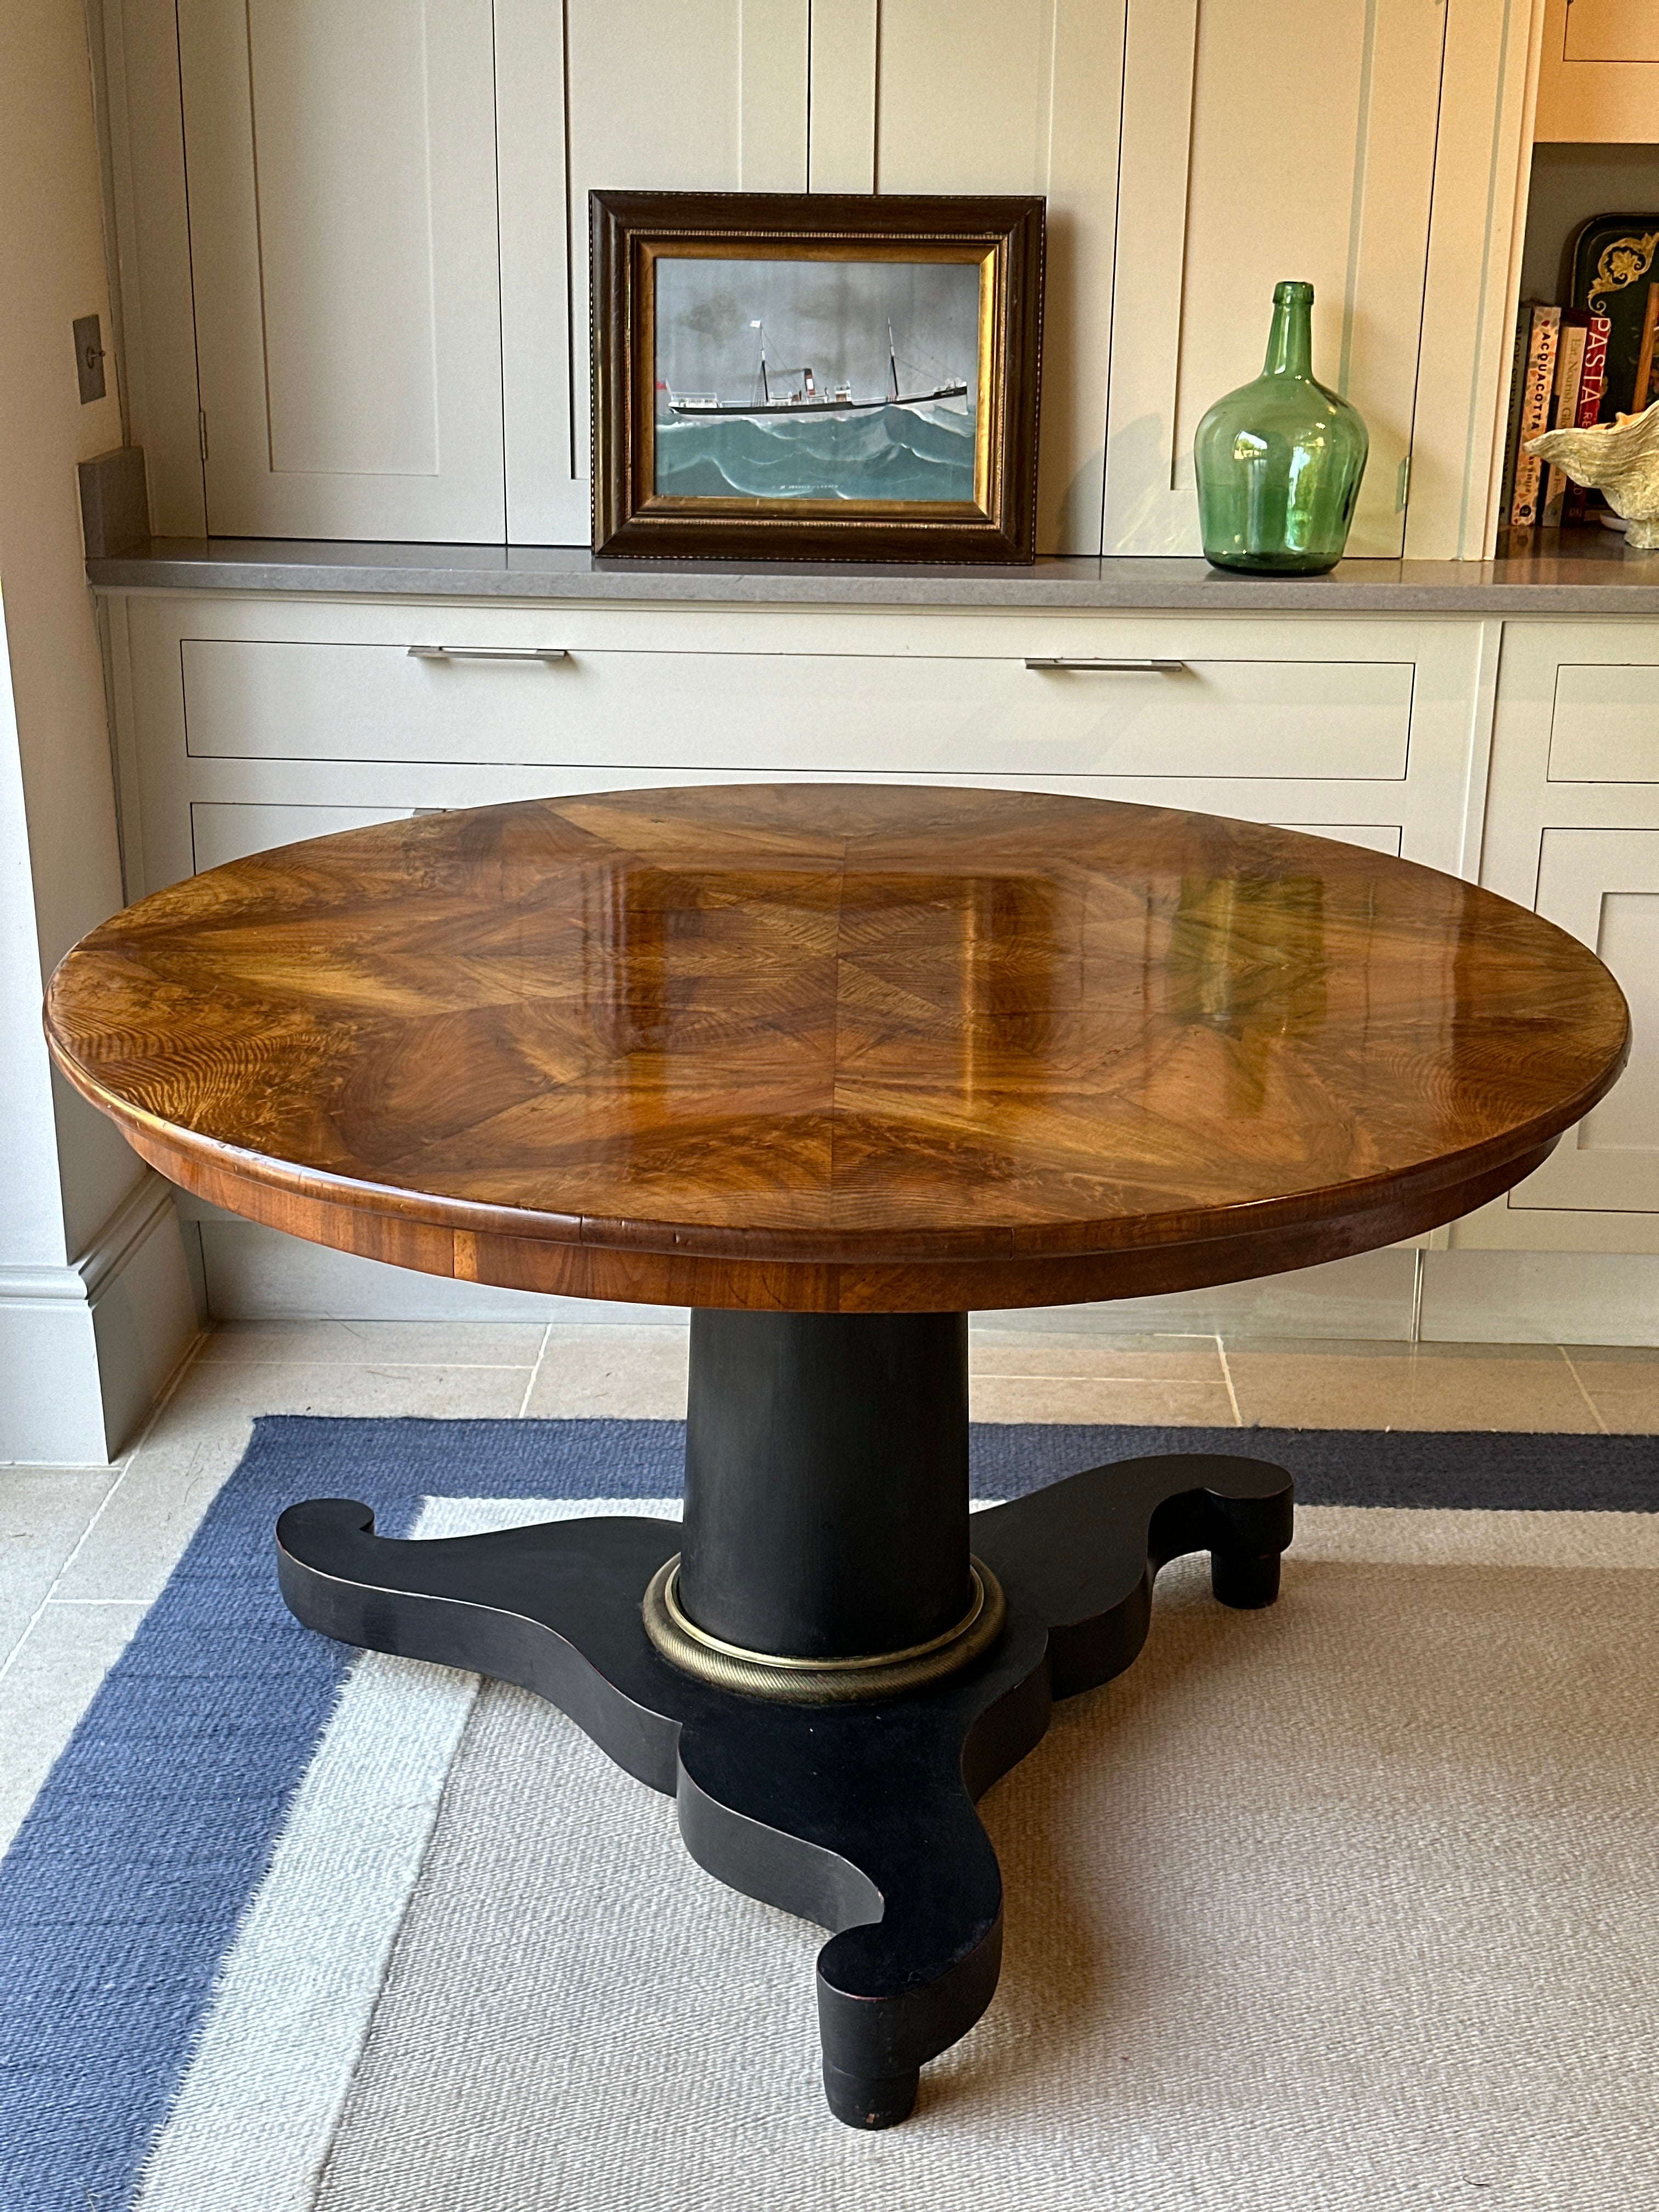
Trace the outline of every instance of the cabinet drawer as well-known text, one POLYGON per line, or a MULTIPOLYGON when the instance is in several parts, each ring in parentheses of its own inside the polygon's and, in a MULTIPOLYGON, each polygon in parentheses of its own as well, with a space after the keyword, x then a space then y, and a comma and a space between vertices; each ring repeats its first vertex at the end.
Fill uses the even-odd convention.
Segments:
POLYGON ((1659 665, 1564 663, 1557 668, 1551 725, 1547 773, 1550 781, 1659 782, 1659 665))
MULTIPOLYGON (((583 650, 559 661, 413 659, 405 645, 194 639, 181 641, 188 751, 196 757, 442 761, 501 764, 581 762, 625 768, 856 775, 867 772, 1084 774, 1129 776, 1401 780, 1407 773, 1414 672, 1412 661, 1191 659, 1168 669, 1033 669, 1014 656, 583 650)), ((554 615, 545 642, 558 644, 554 615)))
POLYGON ((413 810, 366 806, 208 801, 193 803, 191 808, 191 847, 195 869, 200 872, 266 849, 404 817, 413 810))

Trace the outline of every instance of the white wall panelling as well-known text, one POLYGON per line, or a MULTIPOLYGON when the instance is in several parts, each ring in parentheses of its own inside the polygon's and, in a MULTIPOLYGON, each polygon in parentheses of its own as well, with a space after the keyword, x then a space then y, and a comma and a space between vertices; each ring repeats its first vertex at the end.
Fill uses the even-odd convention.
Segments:
MULTIPOLYGON (((760 100, 769 116, 782 94, 776 60, 744 82, 742 62, 756 52, 755 27, 744 41, 743 0, 681 0, 666 10, 651 0, 567 0, 566 93, 568 127, 569 283, 574 358, 572 424, 576 472, 586 483, 590 466, 588 192, 593 189, 738 189, 742 181, 744 102, 760 100)), ((766 27, 777 31, 776 17, 768 15, 766 27)), ((589 535, 586 512, 580 539, 589 535)))
MULTIPOLYGON (((957 0, 943 36, 937 0, 881 0, 879 58, 873 87, 877 188, 891 192, 1038 193, 1048 198, 1037 544, 1042 552, 1097 554, 1101 547, 1106 405, 1127 0, 957 0)), ((814 0, 815 113, 819 6, 814 0)))
POLYGON ((153 527, 161 534, 200 536, 207 529, 202 466, 175 0, 101 0, 118 269, 123 304, 122 339, 130 436, 145 450, 153 527))
MULTIPOLYGON (((886 11, 879 0, 812 0, 811 9, 811 70, 809 81, 808 187, 814 191, 869 192, 876 190, 877 68, 878 31, 886 11)), ((951 38, 974 40, 970 23, 957 21, 951 26, 951 38)))
POLYGON ((1049 551, 1098 552, 1125 0, 1018 0, 1018 9, 963 0, 942 40, 937 0, 688 0, 667 12, 634 0, 495 0, 493 145, 481 106, 489 57, 483 0, 444 13, 442 52, 427 25, 425 76, 457 80, 442 114, 419 114, 422 19, 377 0, 326 9, 316 0, 258 0, 247 21, 208 0, 180 0, 192 231, 185 231, 185 167, 170 15, 159 0, 108 0, 118 26, 147 9, 137 60, 118 53, 145 96, 128 101, 143 131, 117 163, 125 193, 160 241, 149 261, 130 251, 139 425, 156 438, 161 526, 185 533, 203 528, 196 365, 188 348, 192 246, 211 526, 219 532, 463 538, 498 536, 489 409, 505 448, 507 533, 514 542, 585 543, 590 527, 587 195, 592 188, 1043 192, 1050 202, 1040 544, 1049 551), (370 54, 404 95, 373 128, 349 129, 370 54), (500 354, 487 362, 494 331, 484 225, 499 222, 500 354), (434 412, 444 437, 441 481, 402 473, 430 434, 434 412), (432 223, 434 281, 429 304, 411 293, 422 226, 432 223), (296 469, 307 442, 350 467, 296 469))
POLYGON ((1049 204, 1039 542, 1045 551, 1099 551, 1124 0, 959 1, 943 38, 937 0, 699 0, 668 13, 605 0, 572 0, 565 33, 538 0, 497 0, 503 320, 510 534, 518 542, 586 542, 589 526, 587 191, 593 188, 1044 193, 1049 204))
POLYGON ((1167 0, 1157 8, 1131 5, 1124 92, 1124 144, 1112 355, 1104 550, 1109 553, 1186 554, 1200 550, 1191 465, 1192 435, 1211 402, 1260 372, 1273 283, 1296 277, 1315 283, 1315 372, 1355 402, 1370 430, 1370 454, 1348 551, 1353 555, 1399 555, 1404 532, 1404 465, 1411 449, 1446 12, 1440 0, 1167 0), (1318 98, 1296 97, 1303 68, 1317 72, 1318 98))
POLYGON ((810 0, 744 0, 740 18, 739 185, 744 191, 799 192, 808 189, 809 91, 811 71, 808 36, 817 28, 810 0))
POLYGON ((1522 258, 1540 21, 1534 0, 1482 0, 1482 4, 1449 6, 1419 348, 1418 429, 1413 445, 1405 547, 1409 558, 1483 558, 1495 547, 1506 430, 1507 395, 1522 258))
POLYGON ((573 392, 579 392, 568 264, 563 11, 543 0, 495 0, 501 343, 501 387, 507 537, 521 543, 586 543, 590 488, 576 465, 573 392))
POLYGON ((590 529, 588 191, 593 189, 702 189, 797 191, 807 189, 809 0, 684 0, 669 10, 637 0, 569 0, 562 10, 539 0, 495 0, 502 319, 501 381, 506 429, 508 536, 518 543, 587 543, 590 529))
POLYGON ((505 534, 491 0, 255 0, 233 10, 216 0, 180 0, 179 17, 198 358, 205 424, 208 526, 214 533, 499 541, 505 534))

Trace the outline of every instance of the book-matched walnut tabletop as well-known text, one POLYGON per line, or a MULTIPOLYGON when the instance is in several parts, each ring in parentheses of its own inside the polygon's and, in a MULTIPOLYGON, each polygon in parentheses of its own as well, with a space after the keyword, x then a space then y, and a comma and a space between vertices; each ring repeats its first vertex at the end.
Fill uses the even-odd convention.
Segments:
POLYGON ((1161 1291, 1276 1271, 1370 1247, 1452 1218, 1517 1181, 1614 1080, 1627 1045, 1623 998, 1595 957, 1547 922, 1466 884, 1357 848, 1211 817, 1010 792, 786 784, 609 794, 426 816, 284 848, 224 866, 149 898, 92 933, 57 971, 48 1030, 61 1068, 161 1172, 210 1200, 308 1238, 438 1273, 603 1298, 798 1310, 961 1310, 1161 1291))

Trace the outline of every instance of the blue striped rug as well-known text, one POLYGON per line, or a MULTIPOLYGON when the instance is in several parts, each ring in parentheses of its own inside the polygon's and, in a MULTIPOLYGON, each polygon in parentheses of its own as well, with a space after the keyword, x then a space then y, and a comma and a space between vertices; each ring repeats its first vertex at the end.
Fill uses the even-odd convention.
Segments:
MULTIPOLYGON (((276 1597, 270 1532, 281 1507, 305 1495, 350 1495, 372 1502, 384 1533, 407 1533, 432 1499, 667 1501, 677 1492, 683 1428, 674 1422, 352 1420, 278 1416, 258 1421, 250 1449, 82 1719, 0 1865, 0 2205, 7 2212, 125 2212, 192 2056, 221 1970, 325 1730, 354 1654, 297 1626, 276 1597)), ((975 1495, 1013 1497, 1081 1467, 1153 1450, 1240 1450, 1288 1466, 1306 1504, 1650 1513, 1659 1510, 1659 1447, 1649 1437, 1133 1429, 1022 1425, 976 1427, 973 1439, 975 1495)))

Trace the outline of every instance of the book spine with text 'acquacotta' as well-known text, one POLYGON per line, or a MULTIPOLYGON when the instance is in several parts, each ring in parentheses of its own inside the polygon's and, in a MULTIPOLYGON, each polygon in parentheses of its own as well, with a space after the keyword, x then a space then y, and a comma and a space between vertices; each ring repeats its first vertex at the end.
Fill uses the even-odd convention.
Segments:
POLYGON ((1518 432, 1516 471, 1508 522, 1511 528, 1531 528, 1539 521, 1543 475, 1543 462, 1524 451, 1527 442, 1549 428, 1561 310, 1554 306, 1533 307, 1518 432))
POLYGON ((1513 505, 1516 474, 1519 453, 1520 425, 1526 386, 1526 375, 1531 328, 1531 307, 1522 305, 1517 314, 1510 385, 1504 453, 1504 465, 1498 514, 1500 527, 1509 527, 1513 505))

